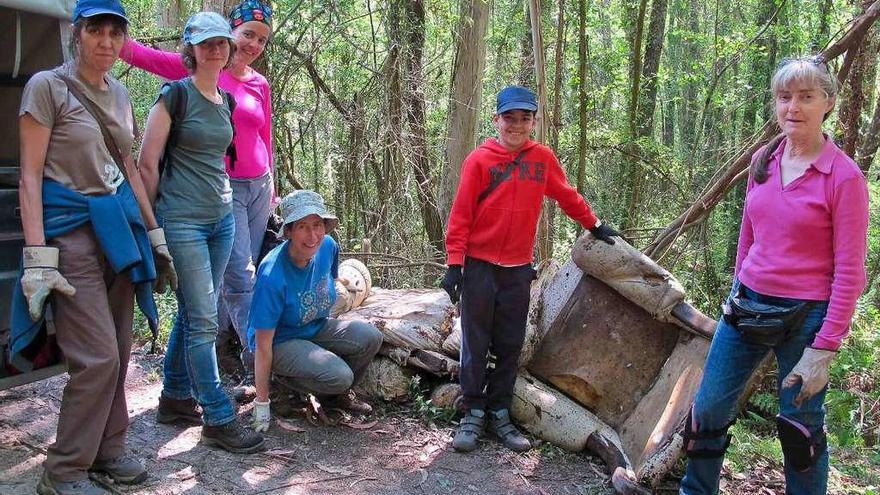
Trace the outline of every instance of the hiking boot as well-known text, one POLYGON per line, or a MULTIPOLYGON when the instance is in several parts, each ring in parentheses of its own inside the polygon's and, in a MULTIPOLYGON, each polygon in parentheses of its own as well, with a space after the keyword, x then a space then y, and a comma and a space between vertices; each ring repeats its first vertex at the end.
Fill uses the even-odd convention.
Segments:
POLYGON ((202 412, 201 408, 193 398, 183 399, 174 399, 161 394, 156 417, 158 423, 168 424, 175 423, 183 423, 195 425, 202 425, 202 412))
POLYGON ((241 383, 233 388, 232 394, 235 401, 242 404, 247 404, 253 401, 256 397, 256 389, 254 383, 255 378, 253 372, 245 373, 245 376, 241 383))
POLYGON ((459 422, 459 428, 453 439, 452 444, 453 448, 459 452, 470 452, 476 449, 478 439, 483 435, 485 426, 485 412, 481 409, 470 409, 459 422))
POLYGON ((323 401, 323 406, 326 408, 340 408, 356 414, 365 415, 370 415, 373 411, 372 406, 368 403, 357 398, 354 391, 350 389, 348 391, 342 394, 328 398, 323 401))
POLYGON ((128 455, 123 455, 113 459, 103 460, 95 460, 88 471, 103 473, 109 476, 114 482, 124 484, 138 484, 146 480, 148 473, 142 464, 136 459, 128 455))
POLYGON ((524 436, 519 431, 510 419, 508 408, 495 411, 490 411, 489 425, 489 430, 495 434, 502 442, 505 447, 516 452, 523 452, 529 450, 531 447, 530 441, 524 436))
POLYGON ((88 478, 81 480, 66 482, 53 480, 45 470, 37 485, 36 492, 40 495, 107 495, 109 492, 98 486, 88 478))
POLYGON ((246 454, 261 451, 264 447, 264 441, 263 436, 240 424, 237 419, 228 423, 216 426, 202 425, 202 442, 207 445, 219 447, 229 452, 246 454))

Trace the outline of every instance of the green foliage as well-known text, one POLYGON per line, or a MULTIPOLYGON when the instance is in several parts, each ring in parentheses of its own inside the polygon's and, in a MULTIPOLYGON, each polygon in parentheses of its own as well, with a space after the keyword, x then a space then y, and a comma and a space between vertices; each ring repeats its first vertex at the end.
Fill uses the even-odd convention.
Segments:
POLYGON ((411 379, 409 385, 409 398, 412 403, 412 412, 427 424, 448 423, 452 422, 457 413, 452 407, 439 407, 433 404, 430 398, 430 388, 423 384, 421 375, 416 374, 411 379))

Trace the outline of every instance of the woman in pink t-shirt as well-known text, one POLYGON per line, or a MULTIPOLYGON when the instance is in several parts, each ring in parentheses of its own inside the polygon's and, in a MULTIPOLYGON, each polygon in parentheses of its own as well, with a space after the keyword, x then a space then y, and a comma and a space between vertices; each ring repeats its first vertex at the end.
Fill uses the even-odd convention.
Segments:
MULTIPOLYGON (((250 66, 263 52, 271 36, 271 7, 258 0, 244 0, 232 9, 228 17, 237 47, 231 66, 221 73, 218 83, 220 88, 232 94, 237 102, 232 117, 235 128, 234 143, 237 157, 232 167, 227 159, 227 171, 233 191, 233 212, 235 220, 235 236, 232 252, 224 277, 219 303, 220 333, 224 332, 231 324, 240 338, 245 376, 244 385, 253 386, 253 355, 248 349, 246 333, 248 314, 252 297, 255 277, 255 263, 258 257, 275 195, 272 178, 273 161, 272 142, 272 109, 270 87, 266 79, 250 66)), ((157 50, 128 39, 119 57, 132 65, 167 79, 181 79, 189 75, 180 53, 157 50)))
POLYGON ((779 414, 777 424, 785 462, 786 493, 826 494, 829 462, 826 438, 824 401, 830 364, 848 331, 857 300, 865 286, 865 262, 868 216, 868 194, 866 180, 858 167, 822 130, 822 124, 834 107, 839 84, 823 60, 813 57, 782 61, 771 82, 776 117, 783 134, 755 154, 750 172, 737 253, 734 284, 707 357, 704 375, 685 432, 688 465, 681 486, 681 494, 717 494, 723 457, 731 438, 726 432, 735 419, 737 401, 750 376, 768 352, 773 351, 778 363, 779 414), (734 308, 756 302, 781 308, 801 307, 789 323, 776 325, 766 319, 750 321, 734 308))

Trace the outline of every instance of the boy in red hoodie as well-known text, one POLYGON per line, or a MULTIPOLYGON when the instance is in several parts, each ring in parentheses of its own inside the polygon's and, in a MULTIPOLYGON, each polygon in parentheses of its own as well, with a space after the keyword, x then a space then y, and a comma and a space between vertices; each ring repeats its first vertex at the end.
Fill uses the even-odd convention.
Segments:
POLYGON ((455 304, 461 298, 462 347, 460 380, 466 413, 453 440, 453 448, 465 453, 474 450, 488 420, 488 426, 502 441, 505 446, 515 451, 526 451, 532 446, 510 421, 509 411, 517 370, 517 363, 523 343, 529 300, 530 284, 537 274, 531 265, 538 221, 544 196, 554 198, 566 214, 603 241, 614 244, 612 237, 621 235, 597 219, 589 205, 568 182, 555 154, 550 148, 529 139, 535 127, 537 106, 535 94, 525 87, 509 86, 499 91, 493 122, 498 132, 498 138, 489 138, 468 156, 462 164, 460 184, 449 217, 446 239, 448 269, 441 284, 455 304), (487 372, 488 354, 490 350, 496 358, 494 369, 487 372))

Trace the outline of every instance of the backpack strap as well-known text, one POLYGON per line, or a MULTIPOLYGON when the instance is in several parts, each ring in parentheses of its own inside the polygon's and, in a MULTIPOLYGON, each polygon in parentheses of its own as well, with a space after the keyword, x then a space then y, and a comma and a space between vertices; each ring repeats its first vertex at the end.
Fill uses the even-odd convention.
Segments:
POLYGON ((229 158, 229 163, 230 169, 234 169, 234 166, 237 159, 237 152, 235 146, 235 141, 236 131, 234 122, 232 116, 236 106, 236 101, 233 95, 229 92, 221 90, 223 94, 230 112, 229 122, 233 132, 233 138, 226 150, 226 154, 229 158))
POLYGON ((170 112, 171 122, 168 135, 162 157, 159 162, 159 173, 160 177, 166 169, 169 175, 171 174, 170 161, 170 150, 176 146, 180 124, 185 117, 188 100, 187 92, 183 82, 184 81, 176 80, 163 84, 162 88, 169 87, 169 95, 172 99, 173 105, 172 111, 170 112))
POLYGON ((487 197, 503 182, 509 178, 512 174, 514 169, 517 168, 527 150, 522 150, 512 162, 508 163, 505 169, 499 174, 493 176, 490 183, 481 193, 477 199, 477 204, 481 203, 487 197))

